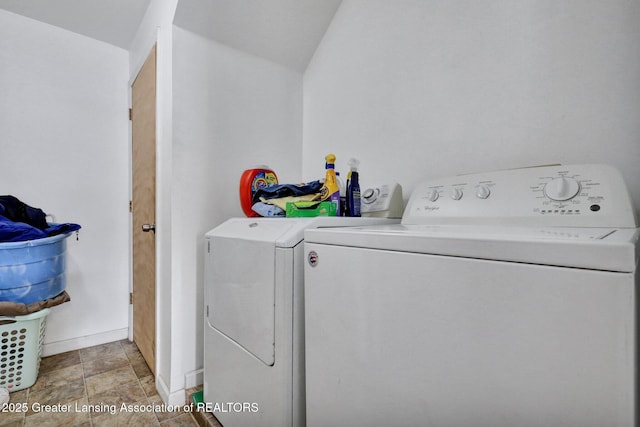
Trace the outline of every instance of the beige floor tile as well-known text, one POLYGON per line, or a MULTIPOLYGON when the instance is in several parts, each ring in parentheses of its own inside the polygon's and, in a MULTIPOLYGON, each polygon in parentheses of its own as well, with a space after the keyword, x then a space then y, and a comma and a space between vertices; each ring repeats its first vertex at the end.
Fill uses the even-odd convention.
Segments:
POLYGON ((63 405, 80 399, 85 397, 85 392, 84 381, 81 379, 63 385, 47 388, 28 394, 28 399, 29 411, 26 416, 28 416, 38 409, 33 409, 38 405, 63 405))
POLYGON ((19 391, 10 393, 10 401, 13 403, 24 403, 28 401, 28 397, 29 389, 24 389, 19 391))
MULTIPOLYGON (((179 416, 185 414, 184 410, 184 406, 173 406, 171 411, 160 412, 156 412, 156 416, 161 423, 165 421, 179 416)), ((155 404, 159 406, 163 404, 163 402, 159 395, 154 396, 149 398, 149 402, 155 404)))
POLYGON ((119 353, 109 353, 106 357, 84 361, 82 364, 85 378, 87 378, 113 370, 125 367, 130 364, 128 359, 123 351, 119 353))
POLYGON ((52 369, 59 369, 82 363, 81 362, 80 355, 79 351, 72 351, 64 353, 43 358, 42 359, 40 365, 39 372, 40 374, 45 373, 52 369))
POLYGON ((184 413, 176 417, 159 422, 162 427, 197 427, 198 425, 191 415, 188 413, 184 413))
POLYGON ((143 378, 153 374, 152 373, 145 360, 141 353, 138 351, 132 352, 127 354, 130 362, 138 378, 143 378))
POLYGON ((39 371, 36 380, 36 382, 27 390, 36 391, 46 388, 47 378, 47 372, 43 373, 42 371, 39 371))
POLYGON ((123 403, 128 404, 138 402, 146 399, 146 396, 139 382, 140 381, 133 381, 102 392, 89 397, 89 403, 95 406, 95 412, 111 412, 114 405, 118 410, 123 403))
POLYGON ((58 369, 50 370, 43 373, 39 373, 37 381, 30 389, 31 393, 47 388, 63 386, 69 383, 83 379, 83 373, 82 364, 78 364, 58 369))
POLYGON ((149 401, 144 400, 144 401, 137 402, 126 407, 125 410, 119 410, 117 414, 113 415, 109 414, 101 414, 91 419, 94 427, 129 426, 159 426, 159 423, 154 413, 145 411, 149 401))
POLYGON ((27 415, 25 419, 25 427, 29 427, 33 426, 40 427, 52 427, 65 426, 65 427, 90 425, 91 421, 90 415, 88 411, 76 410, 87 404, 87 399, 83 398, 75 401, 68 402, 64 404, 48 406, 40 406, 37 411, 27 415), (61 410, 68 410, 68 412, 64 412, 61 410))
POLYGON ((142 387, 148 397, 150 397, 158 395, 158 393, 155 384, 155 379, 152 375, 139 379, 139 381, 142 387))
POLYGON ((86 383, 87 391, 88 396, 93 396, 97 394, 117 387, 137 380, 137 378, 131 366, 127 366, 125 367, 113 370, 90 377, 85 379, 86 383))
POLYGON ((199 426, 206 427, 222 427, 222 426, 215 417, 211 413, 205 412, 194 412, 193 416, 199 426))
POLYGON ((21 426, 24 420, 26 413, 26 408, 20 407, 19 409, 1 413, 0 416, 0 427, 5 427, 17 425, 21 426))
POLYGON ((119 342, 112 342, 114 343, 109 343, 79 350, 82 362, 85 362, 96 359, 107 359, 111 356, 125 354, 119 342))
POLYGON ((119 341, 120 344, 123 349, 127 355, 131 353, 138 352, 139 352, 139 350, 137 346, 133 341, 129 341, 128 339, 124 339, 124 340, 119 341))

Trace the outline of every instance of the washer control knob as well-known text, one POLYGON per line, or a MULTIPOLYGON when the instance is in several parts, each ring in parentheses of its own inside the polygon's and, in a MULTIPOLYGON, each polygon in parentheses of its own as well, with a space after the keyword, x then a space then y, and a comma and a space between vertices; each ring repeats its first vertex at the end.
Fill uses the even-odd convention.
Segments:
POLYGON ((457 187, 455 188, 453 188, 451 192, 451 198, 454 200, 460 200, 463 196, 463 191, 461 188, 457 187))
POLYGON ((429 201, 434 202, 439 199, 439 194, 437 190, 433 189, 435 190, 430 190, 427 194, 427 196, 426 196, 429 201))
POLYGON ((379 189, 367 188, 362 195, 362 198, 365 203, 369 204, 375 202, 377 198, 379 193, 379 189))
POLYGON ((552 180, 551 182, 547 183, 544 189, 544 194, 549 198, 553 200, 560 201, 568 200, 576 196, 580 190, 580 184, 575 179, 563 176, 552 180))
POLYGON ((490 189, 486 186, 485 185, 481 185, 477 187, 476 192, 476 196, 481 199, 485 199, 489 197, 490 193, 490 189))

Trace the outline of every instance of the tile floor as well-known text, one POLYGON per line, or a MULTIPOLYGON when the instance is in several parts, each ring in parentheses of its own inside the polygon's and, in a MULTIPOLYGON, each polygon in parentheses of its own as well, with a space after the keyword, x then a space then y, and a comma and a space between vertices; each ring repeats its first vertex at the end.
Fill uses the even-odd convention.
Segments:
MULTIPOLYGON (((221 426, 211 414, 186 411, 182 408, 166 408, 156 390, 154 377, 135 344, 127 340, 115 342, 43 358, 41 362, 37 381, 32 387, 10 394, 12 406, 0 412, 0 426, 43 426, 221 426)), ((187 390, 189 404, 196 389, 187 390)))

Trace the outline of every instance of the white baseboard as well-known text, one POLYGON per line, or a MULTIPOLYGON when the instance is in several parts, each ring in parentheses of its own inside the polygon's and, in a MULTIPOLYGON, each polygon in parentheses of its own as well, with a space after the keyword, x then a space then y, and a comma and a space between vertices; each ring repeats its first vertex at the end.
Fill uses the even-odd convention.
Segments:
POLYGON ((170 392, 169 394, 169 389, 164 381, 160 375, 158 375, 155 382, 156 384, 156 389, 161 398, 163 402, 168 403, 170 392))
POLYGON ((203 382, 203 370, 201 369, 185 374, 185 388, 172 392, 174 393, 169 392, 169 388, 161 376, 156 377, 156 388, 163 402, 169 405, 184 405, 190 403, 186 401, 187 398, 186 393, 186 389, 192 388, 201 385, 203 382))
POLYGON ((199 386, 203 384, 203 369, 199 369, 185 374, 185 389, 193 388, 199 386))
POLYGON ((117 341, 128 338, 128 328, 123 328, 97 334, 59 341, 56 342, 44 343, 42 347, 42 356, 44 357, 81 349, 98 345, 117 341))
POLYGON ((156 388, 163 402, 168 405, 175 406, 180 406, 185 405, 186 401, 185 389, 181 389, 170 393, 169 389, 164 381, 161 376, 156 376, 156 388))

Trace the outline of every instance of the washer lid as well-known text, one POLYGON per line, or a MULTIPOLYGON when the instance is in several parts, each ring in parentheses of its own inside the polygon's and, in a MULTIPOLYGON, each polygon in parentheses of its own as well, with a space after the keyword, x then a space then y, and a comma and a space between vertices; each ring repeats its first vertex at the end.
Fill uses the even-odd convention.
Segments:
POLYGON ((640 237, 640 229, 633 228, 625 229, 597 228, 475 226, 451 226, 389 225, 387 226, 363 227, 340 229, 306 230, 305 235, 305 243, 314 243, 437 255, 456 256, 492 260, 517 262, 623 272, 633 272, 636 268, 638 256, 638 241, 640 237))

